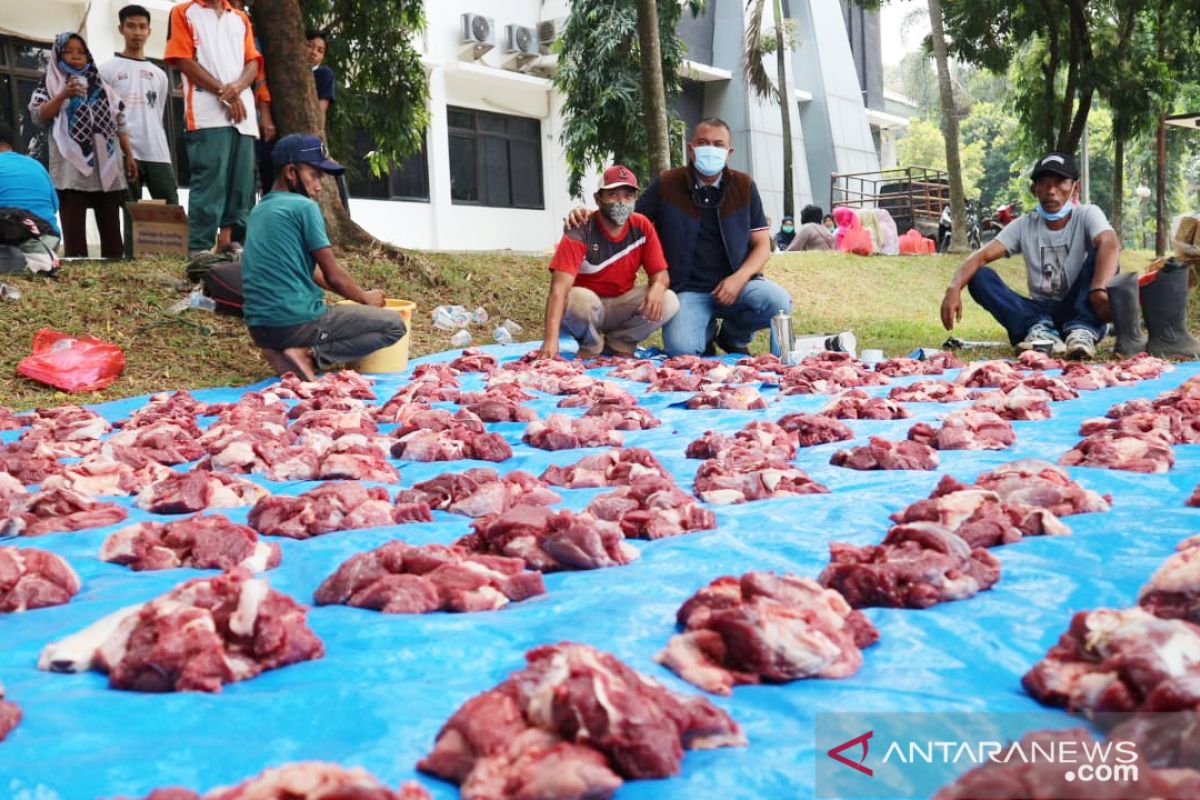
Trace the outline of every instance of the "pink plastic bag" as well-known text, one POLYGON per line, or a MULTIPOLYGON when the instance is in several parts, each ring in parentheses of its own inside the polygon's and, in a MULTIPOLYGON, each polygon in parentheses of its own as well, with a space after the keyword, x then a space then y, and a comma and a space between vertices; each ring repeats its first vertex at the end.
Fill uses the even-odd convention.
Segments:
POLYGON ((79 392, 100 390, 112 384, 123 370, 127 361, 120 346, 88 336, 75 337, 45 327, 35 334, 32 345, 33 354, 21 360, 17 366, 18 375, 70 392, 79 392))

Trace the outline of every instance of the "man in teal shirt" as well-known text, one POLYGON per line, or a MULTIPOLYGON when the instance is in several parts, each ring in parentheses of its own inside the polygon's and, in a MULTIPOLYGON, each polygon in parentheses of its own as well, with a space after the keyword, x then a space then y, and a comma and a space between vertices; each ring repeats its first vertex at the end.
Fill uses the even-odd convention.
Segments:
POLYGON ((345 168, 330 159, 320 138, 305 134, 290 134, 277 141, 272 155, 276 177, 270 191, 249 215, 242 265, 245 322, 252 338, 279 374, 291 370, 306 380, 314 380, 316 370, 351 362, 398 341, 407 331, 399 313, 384 309, 383 291, 362 289, 334 257, 319 206, 312 198, 321 192, 321 174, 341 175, 345 168), (330 290, 360 305, 325 306, 324 289, 330 290))

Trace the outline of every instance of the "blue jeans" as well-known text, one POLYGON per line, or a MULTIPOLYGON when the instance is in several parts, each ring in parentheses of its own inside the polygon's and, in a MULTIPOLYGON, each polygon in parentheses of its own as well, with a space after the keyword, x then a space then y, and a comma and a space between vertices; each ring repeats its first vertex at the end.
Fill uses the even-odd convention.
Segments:
POLYGON ((723 307, 707 292, 684 291, 676 293, 679 301, 679 311, 663 327, 664 346, 669 355, 700 355, 717 335, 718 319, 723 321, 720 333, 720 343, 724 349, 746 350, 755 331, 769 327, 771 318, 781 310, 791 314, 792 302, 787 291, 772 281, 760 278, 748 281, 734 303, 723 307))
POLYGON ((1089 255, 1079 276, 1063 297, 1055 301, 1026 298, 1009 288, 993 269, 981 266, 968 284, 969 292, 974 301, 993 315, 1006 330, 1011 344, 1015 345, 1024 339, 1030 328, 1039 323, 1052 328, 1065 336, 1070 330, 1083 329, 1091 332, 1098 342, 1107 333, 1107 325, 1096 316, 1089 302, 1089 290, 1094 270, 1095 250, 1089 255))

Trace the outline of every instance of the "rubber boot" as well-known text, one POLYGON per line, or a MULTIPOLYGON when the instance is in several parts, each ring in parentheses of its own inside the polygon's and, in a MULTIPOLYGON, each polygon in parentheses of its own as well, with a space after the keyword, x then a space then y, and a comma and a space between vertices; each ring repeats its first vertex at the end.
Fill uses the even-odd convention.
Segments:
POLYGON ((1142 317, 1137 276, 1132 273, 1120 273, 1110 280, 1107 285, 1109 302, 1111 308, 1116 337, 1115 354, 1127 358, 1144 351, 1147 344, 1147 336, 1142 326, 1142 317))
POLYGON ((1200 358, 1200 340, 1190 334, 1186 325, 1186 317, 1188 294, 1188 271, 1185 265, 1175 262, 1168 262, 1158 273, 1156 279, 1141 288, 1140 296, 1143 318, 1149 334, 1147 352, 1158 357, 1171 357, 1193 359, 1200 358))

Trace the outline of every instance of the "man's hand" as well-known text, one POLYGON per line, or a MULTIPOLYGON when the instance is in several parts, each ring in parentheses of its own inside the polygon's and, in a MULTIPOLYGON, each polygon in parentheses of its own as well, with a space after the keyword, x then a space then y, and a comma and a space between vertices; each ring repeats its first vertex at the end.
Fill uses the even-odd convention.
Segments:
POLYGON ((259 107, 260 125, 260 133, 263 141, 273 141, 277 135, 277 128, 273 120, 273 117, 269 109, 269 105, 264 104, 259 107))
POLYGON ((719 283, 710 293, 720 305, 728 306, 736 302, 747 280, 741 277, 736 273, 728 276, 719 283))
POLYGON ((594 212, 594 210, 582 207, 576 207, 569 212, 565 220, 564 229, 574 229, 586 224, 594 212))
POLYGON ((139 173, 136 161, 132 156, 132 154, 127 154, 126 157, 125 169, 127 181, 132 185, 137 182, 139 173))
POLYGON ((650 285, 647 291, 644 301, 639 310, 639 312, 643 318, 649 321, 658 321, 662 319, 663 315, 663 311, 665 288, 660 284, 650 285))
POLYGON ((1100 290, 1092 290, 1089 294, 1089 302, 1093 311, 1102 322, 1112 322, 1112 315, 1108 292, 1103 287, 1099 287, 1100 290))
POLYGON ((385 304, 385 296, 383 291, 378 289, 368 290, 362 292, 367 305, 382 308, 385 304))
POLYGON ((545 340, 542 346, 535 357, 539 360, 546 359, 552 360, 558 357, 559 353, 559 346, 557 340, 545 340))
POLYGON ((940 312, 942 324, 947 331, 952 330, 955 324, 961 321, 963 309, 961 295, 961 290, 949 287, 946 291, 942 302, 940 312))

